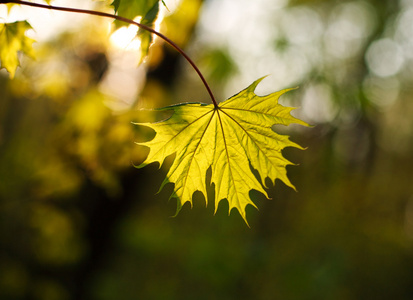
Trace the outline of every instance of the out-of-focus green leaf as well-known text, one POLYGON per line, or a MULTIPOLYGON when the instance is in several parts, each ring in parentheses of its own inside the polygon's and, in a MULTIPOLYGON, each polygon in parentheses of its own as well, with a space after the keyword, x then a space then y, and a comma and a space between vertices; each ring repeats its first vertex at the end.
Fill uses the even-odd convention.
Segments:
MULTIPOLYGON (((159 11, 159 0, 114 0, 111 5, 113 5, 116 13, 120 16, 133 20, 138 16, 142 16, 140 23, 152 28, 157 18, 159 11)), ((147 31, 140 28, 137 33, 137 38, 139 38, 141 42, 141 55, 140 64, 145 59, 148 53, 153 40, 151 33, 147 31)), ((115 21, 115 25, 117 28, 128 25, 128 24, 119 21, 115 21)), ((166 6, 163 1, 161 2, 166 6)))
POLYGON ((120 2, 120 0, 115 0, 111 3, 112 7, 113 5, 114 7, 115 12, 117 12, 119 8, 120 2))
MULTIPOLYGON (((133 20, 140 16, 144 18, 159 0, 114 0, 112 3, 116 11, 117 15, 133 20)), ((128 26, 128 24, 120 21, 115 21, 115 26, 118 28, 124 26, 128 26)))
POLYGON ((10 77, 13 78, 16 70, 19 65, 18 52, 21 52, 33 58, 34 58, 34 52, 32 46, 34 39, 28 38, 25 34, 27 30, 32 29, 31 25, 26 21, 16 21, 18 22, 0 24, 0 59, 1 67, 6 69, 10 73, 10 77))
POLYGON ((209 77, 211 81, 218 82, 225 82, 227 78, 228 78, 236 72, 237 68, 235 63, 229 53, 224 49, 212 49, 214 50, 204 52, 206 53, 201 57, 201 62, 209 77))
MULTIPOLYGON (((114 8, 115 12, 118 12, 119 7, 121 3, 121 2, 121 0, 114 0, 111 4, 114 8)), ((122 0, 123 1, 122 3, 125 4, 126 2, 130 2, 126 5, 130 5, 131 1, 132 2, 134 1, 122 0)), ((164 1, 162 0, 161 0, 162 4, 167 8, 167 7, 164 1)), ((150 0, 148 1, 146 2, 154 2, 150 0)), ((139 3, 139 0, 138 1, 139 3)))
POLYGON ((266 185, 265 181, 267 177, 273 182, 277 178, 281 180, 287 185, 294 188, 286 175, 286 166, 292 163, 284 158, 281 152, 285 147, 296 147, 302 149, 299 145, 290 141, 288 137, 276 133, 271 129, 274 124, 288 125, 294 123, 306 125, 306 123, 291 116, 292 108, 278 104, 278 98, 289 89, 273 93, 266 96, 257 96, 254 92, 255 88, 262 79, 259 79, 243 91, 221 103, 217 107, 200 103, 187 103, 166 107, 159 110, 173 110, 174 114, 168 119, 162 122, 138 124, 152 128, 157 133, 153 140, 137 144, 149 147, 150 151, 147 158, 138 168, 143 167, 153 162, 157 162, 161 165, 167 156, 176 153, 176 157, 161 187, 168 183, 175 183, 175 188, 171 197, 178 200, 177 213, 186 202, 192 203, 193 192, 201 191, 206 197, 207 193, 206 182, 207 169, 212 168, 211 182, 215 184, 215 212, 221 200, 227 199, 229 203, 229 210, 236 208, 247 223, 245 209, 247 205, 255 206, 249 195, 250 191, 255 190, 267 195, 264 189, 266 185), (251 170, 250 166, 257 170, 261 178, 257 179, 251 170))
MULTIPOLYGON (((141 48, 140 46, 141 54, 140 62, 141 64, 147 55, 148 55, 149 49, 151 45, 153 40, 152 35, 151 33, 145 30, 141 29, 139 29, 137 35, 140 38, 141 42, 141 48)), ((142 20, 141 23, 148 26, 152 28, 159 12, 159 2, 156 2, 153 7, 149 10, 142 20)))

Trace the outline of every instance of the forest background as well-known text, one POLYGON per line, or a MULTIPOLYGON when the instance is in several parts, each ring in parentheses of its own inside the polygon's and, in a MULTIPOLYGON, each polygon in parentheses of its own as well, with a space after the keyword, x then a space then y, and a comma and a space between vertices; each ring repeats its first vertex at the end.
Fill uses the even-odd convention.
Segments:
MULTIPOLYGON (((163 114, 143 112, 139 108, 153 108, 188 101, 208 102, 208 96, 198 77, 178 53, 157 38, 145 63, 139 66, 139 41, 130 41, 137 30, 123 28, 112 34, 110 28, 113 22, 104 18, 13 7, 9 15, 5 6, 0 6, 0 19, 28 18, 34 29, 36 60, 21 56, 21 66, 12 80, 3 68, 0 75, 0 299, 117 299, 413 299, 413 42, 413 0, 330 1, 324 0, 170 0, 161 5, 160 31, 183 47, 200 67, 218 98, 224 100, 262 76, 269 75, 256 90, 258 94, 299 86, 281 98, 279 103, 299 107, 294 114, 314 126, 278 128, 308 150, 284 149, 285 157, 300 166, 288 166, 288 174, 298 193, 278 182, 269 191, 271 202, 258 194, 251 195, 260 211, 248 206, 249 229, 235 210, 228 217, 228 205, 222 202, 215 216, 212 204, 206 208, 203 196, 195 194, 193 209, 186 205, 174 219, 176 203, 167 201, 173 187, 155 194, 167 171, 155 165, 140 169, 133 168, 145 158, 148 150, 133 143, 153 138, 153 132, 134 126, 130 122, 155 121, 164 118, 163 114)), ((74 1, 55 0, 51 4, 110 11, 109 1, 74 1)))

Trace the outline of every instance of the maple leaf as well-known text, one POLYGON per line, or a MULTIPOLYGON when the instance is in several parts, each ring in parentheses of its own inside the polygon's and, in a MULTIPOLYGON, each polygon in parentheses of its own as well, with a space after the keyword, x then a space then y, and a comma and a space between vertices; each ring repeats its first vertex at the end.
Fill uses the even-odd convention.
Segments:
POLYGON ((16 70, 19 65, 18 52, 22 52, 30 57, 34 57, 34 52, 32 47, 33 39, 27 37, 25 34, 26 30, 32 29, 31 25, 26 21, 16 21, 18 22, 0 24, 0 58, 1 68, 5 68, 9 73, 11 78, 13 78, 16 70))
POLYGON ((161 186, 160 190, 168 183, 175 183, 174 190, 170 198, 177 198, 177 213, 186 202, 190 202, 192 208, 192 196, 195 191, 202 191, 208 203, 207 194, 206 177, 207 169, 212 168, 211 182, 215 185, 215 213, 221 200, 226 199, 229 203, 229 213, 235 207, 247 223, 245 209, 247 205, 256 206, 249 197, 250 190, 256 190, 268 196, 265 190, 266 186, 265 179, 269 178, 273 183, 277 179, 281 180, 287 185, 294 188, 286 175, 286 166, 293 164, 283 157, 281 152, 284 147, 304 148, 290 141, 288 136, 278 134, 272 130, 272 126, 276 124, 288 125, 294 122, 308 127, 308 124, 294 117, 290 113, 294 108, 281 106, 278 102, 279 96, 292 89, 287 89, 264 96, 255 95, 255 88, 263 78, 257 80, 243 91, 221 103, 217 106, 200 103, 185 103, 162 108, 158 110, 173 110, 172 116, 163 121, 155 123, 134 123, 152 128, 156 133, 155 137, 149 141, 136 144, 149 147, 150 151, 144 162, 136 167, 141 168, 156 161, 161 166, 167 156, 176 153, 175 158, 161 186), (255 177, 250 167, 257 170, 260 178, 255 177))

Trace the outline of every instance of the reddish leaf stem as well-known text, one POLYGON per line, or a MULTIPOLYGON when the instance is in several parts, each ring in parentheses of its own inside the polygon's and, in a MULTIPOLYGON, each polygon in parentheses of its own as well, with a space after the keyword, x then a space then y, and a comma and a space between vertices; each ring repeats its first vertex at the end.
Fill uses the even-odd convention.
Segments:
POLYGON ((15 0, 0 0, 0 4, 12 3, 34 7, 53 10, 69 12, 100 16, 115 19, 127 23, 135 25, 158 36, 170 45, 180 53, 190 64, 196 72, 200 78, 208 92, 209 95, 215 107, 218 108, 218 104, 211 89, 203 75, 199 69, 193 61, 177 44, 161 33, 148 26, 120 16, 113 14, 102 12, 90 10, 71 8, 54 6, 35 3, 25 1, 15 0))

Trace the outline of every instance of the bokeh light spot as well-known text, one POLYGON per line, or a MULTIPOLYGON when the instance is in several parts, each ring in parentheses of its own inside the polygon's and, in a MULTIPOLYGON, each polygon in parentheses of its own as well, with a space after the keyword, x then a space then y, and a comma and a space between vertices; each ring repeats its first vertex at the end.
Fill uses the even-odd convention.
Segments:
POLYGON ((401 69, 405 61, 403 53, 399 45, 392 40, 387 38, 385 38, 380 40, 373 42, 367 51, 366 56, 366 61, 369 68, 374 74, 380 77, 385 77, 392 76, 398 73, 401 69))

